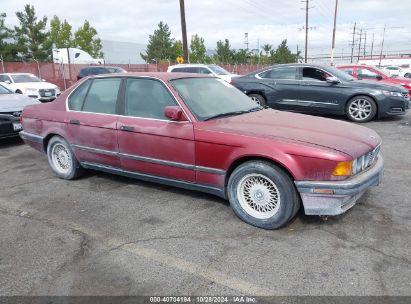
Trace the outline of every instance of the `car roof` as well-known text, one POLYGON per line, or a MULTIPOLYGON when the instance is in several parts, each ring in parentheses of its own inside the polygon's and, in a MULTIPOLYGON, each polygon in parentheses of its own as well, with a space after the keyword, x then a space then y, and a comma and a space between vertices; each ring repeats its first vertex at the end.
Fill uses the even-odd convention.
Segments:
POLYGON ((82 69, 89 68, 119 68, 124 69, 124 68, 117 66, 110 66, 102 65, 98 65, 96 66, 87 66, 82 68, 82 69))
POLYGON ((246 75, 252 75, 260 73, 264 71, 279 67, 310 67, 317 68, 326 69, 330 67, 329 65, 319 64, 301 63, 290 63, 286 64, 276 64, 269 66, 265 67, 255 71, 248 74, 246 75))
POLYGON ((139 77, 145 77, 156 78, 167 81, 176 79, 189 78, 217 78, 211 75, 200 74, 188 73, 178 72, 174 73, 160 72, 130 72, 128 73, 103 74, 88 76, 88 78, 93 78, 116 77, 129 77, 129 78, 134 76, 139 77))

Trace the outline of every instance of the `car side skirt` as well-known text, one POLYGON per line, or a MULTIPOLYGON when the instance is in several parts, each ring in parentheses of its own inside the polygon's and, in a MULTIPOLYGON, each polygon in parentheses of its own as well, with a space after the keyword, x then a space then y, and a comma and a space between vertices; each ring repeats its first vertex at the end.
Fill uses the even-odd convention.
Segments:
POLYGON ((158 176, 142 173, 129 171, 118 168, 95 163, 89 162, 80 162, 81 166, 87 169, 91 169, 124 176, 146 181, 153 182, 161 184, 180 188, 208 193, 222 198, 227 200, 227 197, 224 189, 201 184, 187 182, 158 176))

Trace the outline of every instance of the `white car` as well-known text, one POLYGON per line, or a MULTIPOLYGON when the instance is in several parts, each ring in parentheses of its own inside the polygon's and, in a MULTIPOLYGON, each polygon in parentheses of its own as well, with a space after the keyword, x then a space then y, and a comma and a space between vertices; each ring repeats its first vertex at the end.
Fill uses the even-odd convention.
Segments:
POLYGON ((411 69, 409 68, 404 68, 406 69, 401 69, 399 76, 400 76, 400 77, 411 78, 411 69))
POLYGON ((180 64, 178 65, 169 66, 166 72, 177 72, 194 73, 210 75, 213 75, 226 81, 227 82, 231 82, 231 78, 239 76, 240 75, 234 74, 233 74, 229 72, 217 65, 213 64, 180 64))
POLYGON ((51 83, 46 82, 32 74, 28 73, 4 73, 0 75, 0 84, 1 84, 10 90, 15 93, 23 94, 37 99, 40 101, 45 102, 54 100, 61 93, 59 88, 55 85, 51 83))

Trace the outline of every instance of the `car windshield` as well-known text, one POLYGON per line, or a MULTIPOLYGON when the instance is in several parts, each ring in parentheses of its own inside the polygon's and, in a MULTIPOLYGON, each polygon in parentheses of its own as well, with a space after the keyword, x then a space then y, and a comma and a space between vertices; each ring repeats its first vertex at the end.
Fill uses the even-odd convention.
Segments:
POLYGON ((325 70, 331 74, 336 77, 340 80, 345 81, 353 81, 354 79, 352 76, 345 72, 338 69, 334 67, 326 66, 328 67, 323 67, 324 69, 325 70))
POLYGON ((6 88, 4 86, 0 85, 0 94, 11 94, 12 92, 6 88))
POLYGON ((108 67, 107 70, 111 73, 125 73, 127 72, 123 69, 119 67, 108 67))
POLYGON ((15 83, 35 82, 41 82, 41 79, 31 74, 18 74, 14 75, 11 75, 12 78, 15 83))
POLYGON ((191 111, 196 116, 198 120, 202 121, 219 117, 241 114, 262 109, 258 104, 253 101, 239 90, 223 80, 214 78, 186 78, 182 79, 172 80, 172 84, 191 111))
POLYGON ((215 65, 208 65, 208 69, 209 67, 215 74, 220 75, 230 75, 230 73, 224 69, 219 66, 215 65))

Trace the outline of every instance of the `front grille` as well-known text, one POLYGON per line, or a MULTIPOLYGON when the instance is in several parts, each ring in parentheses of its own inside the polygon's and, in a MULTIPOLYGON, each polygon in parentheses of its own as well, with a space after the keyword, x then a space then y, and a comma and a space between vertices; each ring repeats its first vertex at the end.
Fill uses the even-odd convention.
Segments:
POLYGON ((39 89, 39 93, 40 97, 48 97, 55 96, 55 89, 39 89))
POLYGON ((362 155, 353 161, 353 174, 355 174, 359 173, 363 171, 367 168, 373 165, 377 159, 378 155, 380 151, 380 145, 374 149, 362 155))
POLYGON ((14 111, 12 112, 1 112, 0 114, 9 115, 13 116, 17 118, 19 118, 21 115, 21 111, 14 111))

